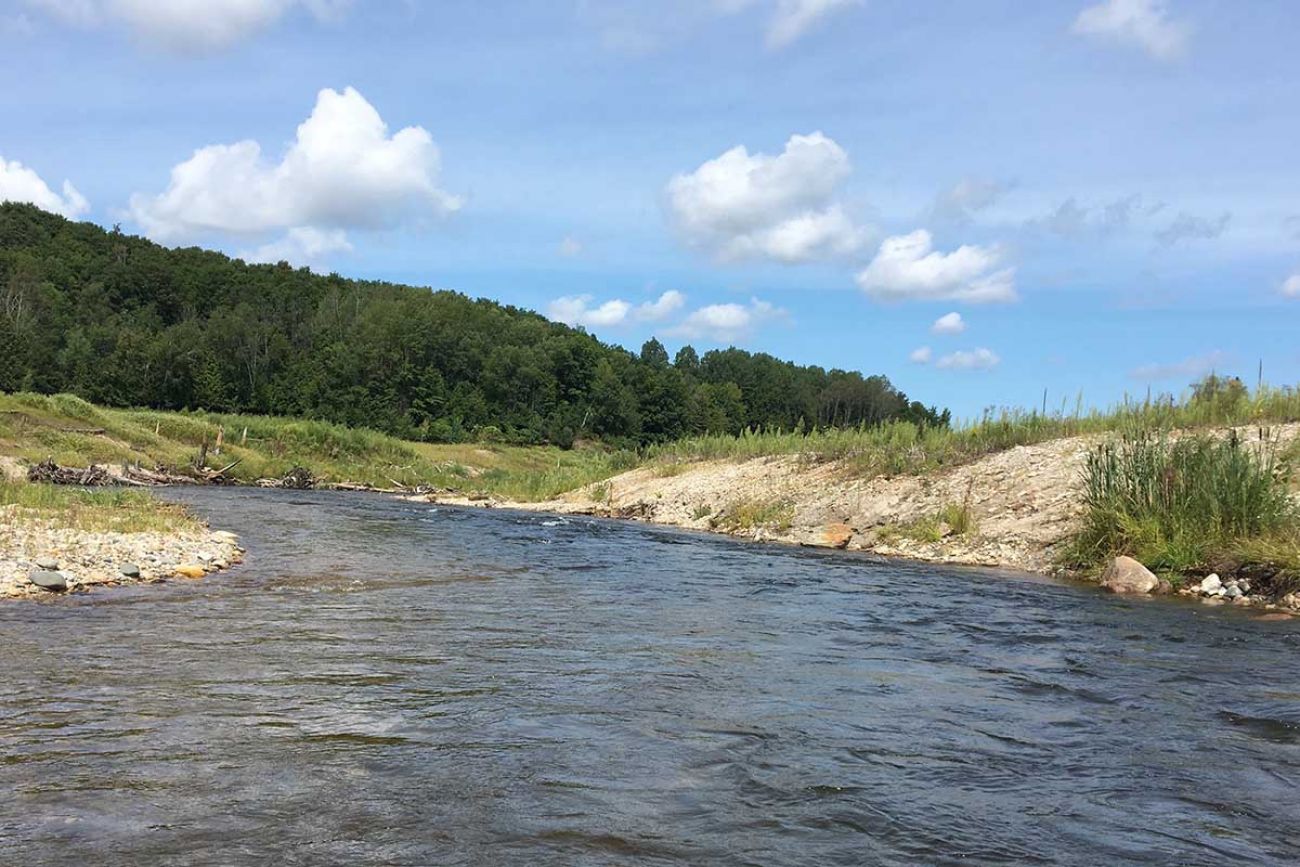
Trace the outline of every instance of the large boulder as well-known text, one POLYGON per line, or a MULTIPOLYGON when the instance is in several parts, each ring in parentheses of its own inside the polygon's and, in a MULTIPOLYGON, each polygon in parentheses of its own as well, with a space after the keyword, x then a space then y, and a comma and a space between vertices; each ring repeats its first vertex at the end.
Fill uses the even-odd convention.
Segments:
POLYGON ((1130 594, 1150 594, 1159 587, 1159 579, 1138 561, 1126 556, 1119 556, 1109 565, 1101 579, 1101 586, 1113 593, 1130 594))
POLYGON ((30 582, 41 589, 52 592, 65 592, 68 588, 67 576, 57 571, 39 570, 32 572, 29 576, 30 582))

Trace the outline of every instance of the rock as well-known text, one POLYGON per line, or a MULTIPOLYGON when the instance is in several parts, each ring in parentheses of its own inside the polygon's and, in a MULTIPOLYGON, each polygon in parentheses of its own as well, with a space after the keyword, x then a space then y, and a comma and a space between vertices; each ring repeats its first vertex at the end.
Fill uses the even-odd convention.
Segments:
POLYGON ((1158 586, 1154 592, 1160 595, 1168 595, 1174 592, 1173 584, 1168 579, 1162 578, 1158 578, 1158 586))
POLYGON ((175 569, 175 575, 179 577, 191 578, 195 579, 204 577, 206 571, 203 566, 195 564, 189 564, 180 566, 175 569))
POLYGON ((1235 583, 1226 587, 1223 591, 1222 595, 1234 600, 1238 598, 1242 598, 1244 595, 1235 583))
POLYGON ((139 579, 141 576, 141 571, 138 565, 128 563, 121 566, 118 572, 124 577, 130 579, 139 579))
POLYGON ((1251 588, 1251 584, 1246 580, 1243 579, 1238 581, 1237 585, 1243 594, 1248 594, 1251 588))
POLYGON ((1252 605, 1251 600, 1247 597, 1243 595, 1240 595, 1232 598, 1232 604, 1237 605, 1252 605))
POLYGON ((1113 561, 1102 576, 1101 585, 1110 592, 1126 594, 1148 594, 1159 587, 1159 579, 1139 562, 1130 557, 1120 556, 1113 561))
POLYGON ((58 560, 46 557, 35 560, 35 564, 38 570, 49 572, 55 572, 59 570, 60 564, 58 560))
POLYGON ((63 573, 50 570, 33 571, 29 576, 30 582, 41 589, 53 592, 63 592, 68 589, 67 578, 63 573))
POLYGON ((1205 595, 1216 595, 1222 590, 1223 586, 1220 577, 1216 574, 1211 574, 1201 581, 1199 586, 1200 592, 1205 595))
POLYGON ((823 541, 825 545, 832 548, 841 549, 847 548, 855 531, 849 525, 841 523, 827 525, 823 533, 823 541))

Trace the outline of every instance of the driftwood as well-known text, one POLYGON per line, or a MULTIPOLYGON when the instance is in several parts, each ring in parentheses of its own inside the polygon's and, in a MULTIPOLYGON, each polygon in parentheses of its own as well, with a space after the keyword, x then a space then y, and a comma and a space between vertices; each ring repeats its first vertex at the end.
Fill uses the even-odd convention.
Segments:
POLYGON ((116 484, 115 479, 104 469, 94 464, 84 469, 59 467, 51 458, 28 469, 28 480, 32 482, 51 484, 91 487, 110 486, 116 484))
POLYGON ((300 466, 296 466, 287 473, 284 477, 276 479, 270 478, 264 478, 257 481, 257 486, 264 488, 286 489, 293 490, 309 490, 317 487, 318 481, 309 470, 300 466))

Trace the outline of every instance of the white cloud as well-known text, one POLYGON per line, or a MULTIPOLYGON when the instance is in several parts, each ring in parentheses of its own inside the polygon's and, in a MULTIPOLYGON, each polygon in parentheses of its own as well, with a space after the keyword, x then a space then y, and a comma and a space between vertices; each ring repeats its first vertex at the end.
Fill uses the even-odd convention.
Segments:
POLYGON ((776 9, 768 25, 767 43, 770 48, 782 48, 796 41, 822 22, 826 18, 833 13, 857 4, 861 0, 778 0, 776 9))
POLYGON ((53 191, 36 172, 17 161, 7 161, 0 155, 0 202, 20 202, 33 204, 45 210, 73 219, 83 215, 91 208, 86 200, 67 179, 62 183, 61 194, 53 191))
POLYGON ((635 313, 637 319, 650 322, 660 322, 669 318, 684 306, 686 301, 686 295, 676 290, 668 290, 661 294, 659 298, 653 302, 647 302, 638 306, 635 313))
POLYGON ((1170 19, 1166 0, 1104 0, 1082 10, 1073 23, 1072 30, 1075 34, 1098 40, 1139 47, 1151 56, 1160 60, 1171 60, 1183 55, 1192 30, 1187 24, 1170 19))
POLYGON ((740 340, 750 335, 755 328, 764 323, 786 318, 788 312, 767 302, 752 298, 748 305, 730 303, 709 305, 698 309, 689 314, 682 323, 670 330, 670 334, 691 339, 708 339, 718 342, 731 342, 740 340))
POLYGON ((726 260, 765 258, 790 264, 851 254, 862 246, 868 233, 854 224, 834 197, 851 171, 848 155, 837 143, 820 132, 790 137, 781 155, 750 154, 744 146, 735 147, 688 174, 679 174, 670 181, 667 191, 672 216, 688 242, 726 260))
POLYGON ((576 257, 582 253, 583 249, 582 243, 576 239, 570 236, 566 236, 557 246, 557 252, 562 256, 568 258, 576 257))
POLYGON ((624 324, 632 308, 631 304, 622 300, 614 299, 595 307, 590 306, 593 300, 591 295, 559 297, 548 306, 546 316, 553 320, 574 327, 610 327, 624 324))
POLYGON ((133 195, 129 213, 150 236, 166 242, 215 232, 252 237, 290 230, 315 230, 319 239, 329 230, 390 227, 402 219, 444 215, 461 207, 461 200, 440 189, 441 154, 429 133, 421 127, 408 127, 391 135, 379 114, 355 89, 321 91, 311 116, 298 127, 296 139, 278 164, 266 160, 258 143, 250 140, 201 148, 188 160, 172 168, 169 187, 158 196, 133 195))
POLYGON ((953 335, 962 333, 966 330, 967 326, 959 312, 951 312, 942 316, 935 321, 931 327, 932 334, 953 335))
POLYGON ((265 29, 293 10, 302 8, 320 20, 336 19, 350 4, 352 0, 26 0, 28 5, 43 10, 66 23, 81 27, 93 27, 108 22, 124 25, 140 38, 173 51, 207 50, 224 48, 265 29))
POLYGON ((926 365, 932 360, 932 349, 928 346, 921 346, 914 350, 909 355, 909 361, 916 364, 926 365))
POLYGON ((936 363, 936 367, 941 369, 962 370, 987 370, 996 367, 1000 362, 1000 357, 990 350, 985 348, 977 348, 969 351, 958 351, 940 358, 936 363))
POLYGON ((934 251, 932 235, 923 229, 906 235, 887 238, 881 245, 875 259, 856 277, 860 287, 871 296, 880 300, 952 300, 973 303, 1009 302, 1017 299, 1014 283, 1014 268, 1000 268, 1003 256, 998 248, 964 245, 949 253, 934 251))
POLYGON ((1227 354, 1219 350, 1214 350, 1203 355, 1189 357, 1180 361, 1171 363, 1153 363, 1140 366, 1129 372, 1133 379, 1144 381, 1179 379, 1193 380, 1214 371, 1227 360, 1227 354))
POLYGON ((257 263, 277 263, 283 260, 295 265, 316 265, 324 261, 332 254, 342 252, 351 252, 353 248, 344 231, 339 229, 319 229, 312 227, 296 227, 290 229, 283 238, 261 246, 240 256, 247 261, 257 263))
POLYGON ((1281 292, 1285 297, 1294 298, 1300 298, 1300 271, 1285 280, 1281 287, 1281 292))

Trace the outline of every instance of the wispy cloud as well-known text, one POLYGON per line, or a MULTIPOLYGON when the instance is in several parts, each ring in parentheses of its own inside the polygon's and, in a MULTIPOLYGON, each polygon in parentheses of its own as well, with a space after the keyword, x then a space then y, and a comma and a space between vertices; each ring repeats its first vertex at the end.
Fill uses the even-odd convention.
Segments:
POLYGON ((1193 380, 1219 369, 1228 359, 1227 354, 1220 350, 1214 350, 1203 355, 1193 356, 1171 363, 1153 363, 1140 366, 1130 371, 1130 377, 1136 380, 1150 382, 1176 379, 1193 380))
POLYGON ((1137 47, 1156 59, 1164 61, 1176 59, 1185 53, 1191 34, 1190 26, 1171 17, 1165 0, 1104 0, 1082 10, 1075 19, 1071 30, 1077 35, 1104 42, 1137 47))
POLYGON ((955 370, 987 370, 996 367, 1001 361, 1000 357, 992 351, 986 348, 978 348, 968 351, 958 351, 942 357, 935 364, 936 368, 955 370))

